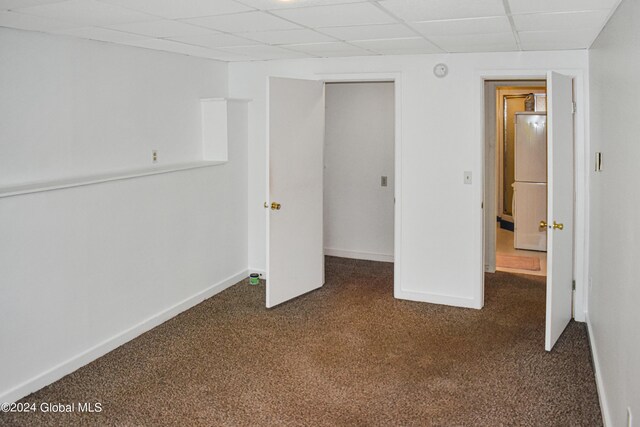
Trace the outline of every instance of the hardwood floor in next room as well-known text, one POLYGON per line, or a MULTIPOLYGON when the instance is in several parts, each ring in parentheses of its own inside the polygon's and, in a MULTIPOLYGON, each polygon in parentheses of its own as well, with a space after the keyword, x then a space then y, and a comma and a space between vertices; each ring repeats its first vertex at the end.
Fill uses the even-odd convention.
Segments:
POLYGON ((509 425, 534 426, 602 426, 585 325, 572 321, 552 352, 544 352, 545 278, 500 272, 486 275, 486 306, 481 311, 393 299, 393 264, 328 257, 326 261, 326 283, 323 288, 271 309, 265 309, 265 285, 251 286, 242 282, 174 318, 51 385, 21 400, 32 403, 100 402, 103 408, 101 413, 0 413, 0 425, 127 425, 146 426, 169 425, 215 425, 238 426, 261 425, 355 425, 486 426, 509 425))

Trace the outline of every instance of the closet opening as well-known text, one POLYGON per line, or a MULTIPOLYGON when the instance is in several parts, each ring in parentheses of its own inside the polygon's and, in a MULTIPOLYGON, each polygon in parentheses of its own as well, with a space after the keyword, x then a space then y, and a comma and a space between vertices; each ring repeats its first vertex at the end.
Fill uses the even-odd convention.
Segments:
POLYGON ((349 262, 363 266, 368 264, 356 262, 352 260, 367 260, 385 264, 370 264, 376 275, 389 275, 393 284, 395 201, 395 83, 391 81, 365 81, 361 82, 325 82, 324 192, 324 252, 327 257, 326 273, 329 278, 333 264, 349 262))

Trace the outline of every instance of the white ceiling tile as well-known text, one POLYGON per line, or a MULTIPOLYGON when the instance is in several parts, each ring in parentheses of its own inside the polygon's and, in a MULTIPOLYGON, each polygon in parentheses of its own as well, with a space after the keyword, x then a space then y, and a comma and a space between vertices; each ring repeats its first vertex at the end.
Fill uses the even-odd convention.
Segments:
POLYGON ((22 8, 51 3, 61 2, 66 0, 0 0, 0 10, 16 10, 22 8))
POLYGON ((415 54, 440 53, 443 51, 424 39, 415 37, 415 38, 384 39, 382 40, 370 40, 351 42, 355 45, 381 54, 415 54))
POLYGON ((540 14, 513 15, 514 24, 517 31, 562 31, 567 29, 568 27, 574 30, 577 29, 601 28, 604 24, 610 12, 602 9, 601 11, 573 12, 548 13, 540 14))
POLYGON ((512 51, 517 50, 517 45, 512 32, 506 32, 504 33, 476 34, 444 35, 430 37, 429 40, 441 48, 449 52, 482 52, 505 51, 512 51))
POLYGON ((208 57, 207 55, 211 53, 210 49, 207 49, 203 47, 190 45, 163 39, 151 38, 153 39, 146 39, 123 42, 122 44, 156 50, 158 50, 182 54, 199 57, 208 57))
POLYGON ((396 21, 377 7, 370 3, 361 3, 345 4, 281 10, 274 11, 273 13, 287 19, 312 28, 340 26, 375 24, 395 23, 396 21))
POLYGON ((94 0, 68 0, 63 2, 48 4, 21 9, 20 12, 27 14, 70 22, 86 26, 105 26, 119 23, 149 21, 158 19, 156 17, 94 0))
POLYGON ((360 56, 371 55, 374 53, 349 44, 341 42, 333 42, 329 43, 319 43, 311 44, 289 45, 287 48, 306 53, 313 56, 328 57, 351 56, 360 56))
POLYGON ((272 0, 236 0, 248 6, 263 10, 284 9, 304 7, 333 4, 350 3, 360 2, 364 0, 300 0, 294 1, 272 0))
POLYGON ((159 20, 157 21, 143 22, 120 24, 109 26, 108 28, 121 31, 142 35, 149 37, 166 38, 182 36, 201 35, 214 33, 215 31, 173 20, 159 20))
POLYGON ((54 33, 86 39, 117 43, 129 41, 140 40, 144 38, 144 36, 118 31, 96 27, 86 27, 80 28, 57 31, 54 33))
POLYGON ((579 11, 605 9, 610 10, 618 5, 618 0, 564 0, 560 1, 556 0, 509 0, 510 9, 512 14, 537 13, 562 12, 579 11))
POLYGON ((505 12, 502 0, 385 0, 380 2, 380 5, 398 17, 408 22, 479 17, 496 16, 504 16, 505 12))
POLYGON ((380 24, 376 25, 368 25, 341 27, 318 28, 318 30, 336 38, 347 41, 356 40, 369 40, 380 39, 397 38, 416 37, 415 32, 401 24, 380 24))
POLYGON ((220 49, 220 50, 235 54, 246 56, 258 60, 276 59, 303 58, 309 56, 305 54, 273 46, 261 45, 257 45, 253 46, 244 46, 225 48, 220 49))
POLYGON ((173 40, 189 44, 210 48, 256 45, 254 41, 228 34, 223 34, 218 34, 196 35, 191 36, 177 37, 172 38, 173 40))
POLYGON ((272 45, 295 44, 309 43, 328 42, 335 41, 333 38, 309 29, 301 29, 297 30, 269 31, 263 32, 241 33, 237 34, 246 37, 255 41, 272 45))
POLYGON ((27 15, 9 11, 0 11, 0 27, 6 27, 34 31, 50 32, 57 30, 73 28, 78 27, 78 25, 72 23, 60 21, 53 19, 40 17, 32 15, 27 15))
POLYGON ((232 0, 101 0, 101 1, 169 19, 177 19, 208 16, 237 13, 251 10, 253 9, 232 0))
POLYGON ((596 37, 598 30, 564 30, 562 31, 527 31, 518 33, 520 39, 521 45, 524 50, 548 50, 571 49, 583 49, 588 48, 590 44, 596 37))
POLYGON ((507 17, 489 17, 485 18, 477 18, 446 20, 419 22, 413 23, 410 25, 428 37, 439 35, 481 34, 498 33, 505 33, 511 31, 511 26, 507 17))
POLYGON ((287 21, 263 12, 256 11, 250 12, 220 16, 215 16, 187 19, 184 22, 225 32, 233 33, 259 31, 299 29, 300 27, 287 21))

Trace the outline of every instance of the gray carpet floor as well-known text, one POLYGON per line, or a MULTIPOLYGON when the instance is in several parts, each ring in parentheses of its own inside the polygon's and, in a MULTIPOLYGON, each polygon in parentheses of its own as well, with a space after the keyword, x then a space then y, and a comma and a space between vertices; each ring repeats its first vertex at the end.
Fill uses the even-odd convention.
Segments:
POLYGON ((325 287, 272 309, 265 309, 264 284, 252 287, 244 281, 157 327, 55 383, 21 400, 32 403, 100 402, 104 410, 96 414, 0 414, 0 425, 218 426, 292 425, 361 426, 602 426, 585 325, 572 322, 551 353, 544 352, 545 278, 504 273, 486 274, 486 304, 483 310, 462 309, 393 299, 393 264, 327 257, 325 287))

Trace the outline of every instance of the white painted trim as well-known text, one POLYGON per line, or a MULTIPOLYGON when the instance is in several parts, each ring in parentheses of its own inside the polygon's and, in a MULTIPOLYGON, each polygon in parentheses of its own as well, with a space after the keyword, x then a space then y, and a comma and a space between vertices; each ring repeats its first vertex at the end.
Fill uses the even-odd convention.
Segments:
POLYGON ((331 248, 324 248, 325 255, 338 257, 345 258, 374 261, 387 262, 394 262, 394 258, 393 254, 385 254, 365 252, 361 252, 341 249, 331 248))
POLYGON ((0 198, 32 193, 48 191, 96 184, 113 181, 129 179, 147 176, 200 168, 219 165, 227 163, 226 161, 196 161, 194 162, 184 163, 138 169, 127 170, 108 173, 84 176, 34 183, 19 185, 8 187, 0 188, 0 198))
MULTIPOLYGON (((574 98, 578 108, 574 118, 574 155, 575 199, 574 206, 575 212, 574 227, 576 231, 574 238, 574 276, 576 283, 576 297, 574 301, 574 317, 576 321, 584 322, 585 318, 589 271, 588 257, 589 253, 589 231, 588 227, 589 213, 588 207, 589 199, 589 179, 590 161, 589 157, 590 147, 588 119, 589 115, 589 94, 588 85, 584 69, 552 69, 557 72, 574 77, 574 98)), ((534 79, 546 79, 547 69, 532 69, 476 70, 476 76, 479 111, 476 124, 477 133, 481 139, 480 145, 482 164, 481 188, 484 188, 485 160, 485 121, 484 90, 485 80, 534 79)), ((484 296, 484 237, 481 239, 483 258, 478 270, 483 274, 481 284, 475 293, 483 306, 484 296)), ((484 236, 484 219, 481 223, 483 236, 484 236)), ((485 216, 483 211, 481 217, 485 216)))
POLYGON ((597 349, 594 336, 593 335, 591 322, 587 312, 585 314, 587 329, 592 356, 593 365, 598 395, 604 427, 609 427, 613 426, 610 415, 610 412, 603 383, 603 381, 597 349))
POLYGON ((479 309, 483 307, 478 306, 476 299, 472 298, 453 297, 453 296, 431 293, 413 292, 394 289, 394 297, 400 299, 437 304, 466 308, 479 309))
POLYGON ((248 270, 244 270, 227 278, 196 294, 158 313, 96 345, 9 390, 3 392, 0 396, 0 402, 13 402, 54 382, 84 366, 131 340, 163 323, 168 320, 237 283, 248 276, 248 270))

